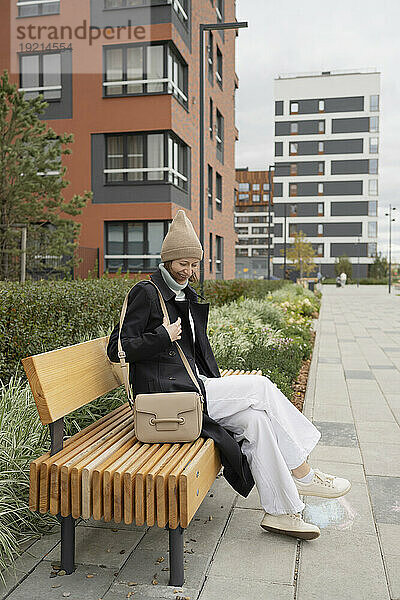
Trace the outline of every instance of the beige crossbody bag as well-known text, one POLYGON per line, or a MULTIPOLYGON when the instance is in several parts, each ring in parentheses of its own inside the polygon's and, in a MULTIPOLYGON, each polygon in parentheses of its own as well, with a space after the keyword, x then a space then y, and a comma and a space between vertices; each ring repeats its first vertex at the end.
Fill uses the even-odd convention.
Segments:
MULTIPOLYGON (((154 393, 147 393, 137 394, 134 400, 129 378, 129 363, 125 361, 126 356, 121 344, 121 332, 127 308, 129 291, 126 296, 121 310, 118 343, 118 351, 124 384, 127 394, 128 400, 133 411, 135 433, 138 440, 144 443, 192 442, 199 437, 202 428, 203 396, 199 385, 187 359, 177 341, 175 342, 183 362, 191 378, 200 392, 191 391, 154 393)), ((150 280, 146 280, 157 288, 163 313, 167 320, 167 324, 171 324, 164 300, 156 284, 150 280)))

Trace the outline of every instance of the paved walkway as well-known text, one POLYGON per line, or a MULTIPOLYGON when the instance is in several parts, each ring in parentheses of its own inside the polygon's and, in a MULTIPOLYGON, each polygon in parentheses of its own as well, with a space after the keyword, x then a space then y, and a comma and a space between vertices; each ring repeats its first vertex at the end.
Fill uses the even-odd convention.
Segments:
POLYGON ((321 535, 317 540, 305 541, 265 532, 258 526, 262 516, 256 490, 246 499, 237 496, 222 478, 218 479, 189 527, 186 537, 186 583, 184 589, 167 587, 168 542, 167 531, 89 521, 81 522, 77 528, 77 571, 72 575, 50 579, 51 561, 59 559, 59 530, 26 544, 26 551, 16 563, 16 574, 7 576, 7 588, 0 589, 0 597, 12 600, 41 600, 65 598, 72 600, 103 600, 181 598, 208 600, 257 598, 263 600, 400 600, 400 438, 399 433, 400 405, 400 297, 388 294, 384 286, 349 286, 343 289, 325 285, 321 315, 317 323, 317 337, 309 379, 304 412, 322 432, 322 438, 308 460, 311 465, 352 480, 352 489, 346 496, 336 499, 305 497, 305 518, 321 527, 321 535))

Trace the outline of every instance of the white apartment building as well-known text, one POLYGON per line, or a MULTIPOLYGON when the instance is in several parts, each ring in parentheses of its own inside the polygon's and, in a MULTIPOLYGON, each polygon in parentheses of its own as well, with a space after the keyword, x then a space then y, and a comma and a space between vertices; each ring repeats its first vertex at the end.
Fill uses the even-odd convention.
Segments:
POLYGON ((346 255, 353 264, 353 276, 367 276, 368 264, 373 262, 377 249, 377 237, 379 150, 380 73, 370 69, 359 72, 332 71, 313 74, 279 76, 274 80, 275 114, 274 240, 274 274, 282 277, 285 242, 288 249, 293 232, 302 230, 317 253, 316 263, 324 276, 333 277, 335 258, 346 255))

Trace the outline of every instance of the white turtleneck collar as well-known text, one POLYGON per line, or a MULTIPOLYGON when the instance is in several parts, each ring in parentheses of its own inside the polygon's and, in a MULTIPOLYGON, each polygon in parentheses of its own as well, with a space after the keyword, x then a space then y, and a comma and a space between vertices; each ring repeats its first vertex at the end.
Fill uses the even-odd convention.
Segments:
POLYGON ((176 295, 176 299, 185 299, 186 296, 183 290, 188 284, 188 279, 184 284, 179 284, 170 274, 165 268, 163 261, 158 265, 161 272, 163 279, 168 286, 176 295))

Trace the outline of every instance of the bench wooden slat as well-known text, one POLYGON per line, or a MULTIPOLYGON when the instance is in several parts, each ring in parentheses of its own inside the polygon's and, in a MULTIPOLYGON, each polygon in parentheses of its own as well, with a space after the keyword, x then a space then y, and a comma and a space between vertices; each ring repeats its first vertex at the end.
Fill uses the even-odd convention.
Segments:
POLYGON ((144 524, 146 517, 146 485, 145 487, 147 473, 149 472, 154 465, 158 464, 160 460, 168 451, 171 447, 171 444, 168 443, 162 444, 161 448, 136 472, 135 483, 135 519, 136 525, 140 526, 144 524))
POLYGON ((115 428, 126 421, 130 417, 130 412, 125 405, 111 412, 111 418, 108 419, 104 417, 70 438, 66 447, 48 459, 41 465, 40 478, 40 512, 47 512, 50 510, 51 514, 57 514, 60 509, 60 469, 63 464, 82 453, 87 448, 96 441, 104 439, 107 435, 111 435, 115 428))
POLYGON ((178 486, 178 480, 180 475, 190 462, 196 455, 204 443, 204 438, 198 438, 192 445, 190 449, 175 467, 168 477, 168 521, 170 528, 175 529, 179 523, 179 509, 178 486))
POLYGON ((146 522, 148 526, 152 526, 155 524, 156 514, 156 499, 155 495, 156 487, 156 476, 176 453, 180 449, 181 445, 180 443, 175 443, 168 451, 149 471, 146 476, 146 522))
POLYGON ((118 376, 118 371, 109 360, 106 351, 109 337, 107 336, 21 359, 28 378, 42 424, 49 424, 92 401, 119 386, 121 382, 118 376))
POLYGON ((120 467, 127 464, 134 455, 138 452, 142 445, 142 443, 137 441, 132 448, 128 450, 108 467, 105 470, 103 474, 103 502, 104 522, 110 522, 113 518, 114 492, 114 475, 116 470, 120 467))
POLYGON ((78 505, 81 501, 81 472, 83 468, 95 458, 107 450, 107 448, 119 440, 127 434, 132 433, 133 429, 133 419, 130 417, 116 428, 116 432, 110 432, 105 439, 98 440, 80 454, 61 466, 60 482, 61 512, 61 516, 68 516, 71 512, 71 491, 70 482, 73 482, 74 496, 74 500, 78 505))
POLYGON ((205 443, 190 463, 180 475, 179 480, 180 520, 181 527, 186 528, 189 524, 215 479, 221 467, 219 452, 212 439, 207 439, 205 443))
POLYGON ((134 503, 135 497, 135 477, 138 470, 158 451, 162 444, 146 444, 148 447, 142 456, 132 465, 128 468, 123 477, 123 494, 124 516, 124 521, 126 524, 130 524, 134 521, 135 509, 134 503))
POLYGON ((116 523, 121 522, 123 518, 124 504, 124 475, 126 470, 137 463, 141 456, 150 448, 150 444, 141 444, 141 445, 133 456, 122 465, 115 470, 113 480, 113 488, 114 492, 113 503, 113 518, 116 523))
MULTIPOLYGON (((82 507, 77 506, 76 515, 81 511, 81 514, 84 519, 89 519, 93 513, 93 475, 96 469, 100 469, 103 463, 113 459, 116 454, 117 458, 132 446, 136 442, 136 437, 133 428, 122 437, 116 441, 82 469, 81 473, 82 481, 82 507)), ((103 491, 101 488, 101 493, 97 499, 99 503, 98 510, 102 508, 103 491)))
POLYGON ((156 476, 156 501, 157 523, 159 527, 165 527, 168 521, 168 476, 179 462, 189 450, 193 443, 183 443, 178 451, 156 476))

